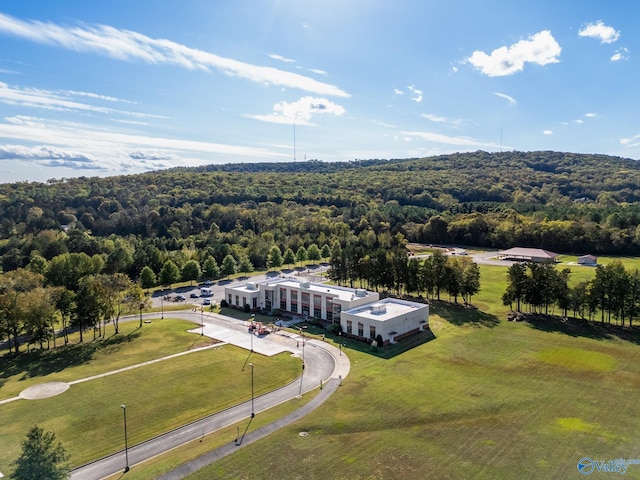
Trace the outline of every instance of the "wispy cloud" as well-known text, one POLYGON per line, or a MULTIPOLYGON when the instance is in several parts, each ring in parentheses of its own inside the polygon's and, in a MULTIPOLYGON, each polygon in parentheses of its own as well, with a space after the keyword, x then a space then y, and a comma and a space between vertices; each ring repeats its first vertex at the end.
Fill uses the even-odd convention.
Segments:
POLYGON ((548 136, 554 135, 552 134, 555 133, 551 130, 547 129, 543 131, 543 135, 548 136))
POLYGON ((543 66, 552 63, 558 63, 561 48, 548 29, 531 36, 526 40, 522 40, 510 46, 503 46, 494 50, 489 55, 482 51, 475 51, 465 60, 486 75, 493 77, 511 75, 523 70, 526 63, 532 63, 543 66))
POLYGON ((613 27, 605 25, 601 20, 597 22, 588 24, 579 30, 578 35, 581 37, 587 37, 596 39, 603 43, 609 44, 616 42, 619 38, 620 32, 614 29, 613 27))
POLYGON ((452 136, 433 132, 415 131, 405 131, 401 133, 409 138, 416 137, 430 142, 454 146, 461 147, 480 148, 495 149, 500 148, 500 145, 491 143, 482 142, 467 136, 452 136))
POLYGON ((320 69, 303 67, 301 66, 296 66, 297 69, 302 70, 308 71, 315 74, 324 76, 328 76, 328 73, 325 71, 320 69))
POLYGON ((256 147, 214 143, 146 135, 135 135, 119 132, 101 130, 87 124, 71 122, 53 121, 35 117, 16 116, 6 118, 0 124, 0 138, 10 140, 2 146, 1 158, 5 160, 15 160, 30 161, 43 166, 70 166, 74 168, 92 169, 110 172, 124 172, 155 168, 164 168, 178 164, 193 165, 205 163, 218 156, 226 158, 232 154, 245 159, 286 158, 281 152, 256 147))
POLYGON ((397 88, 394 88, 394 94, 397 95, 404 95, 404 91, 401 90, 397 88))
POLYGON ((452 119, 447 117, 426 113, 424 114, 421 114, 421 117, 432 122, 446 124, 454 126, 458 126, 463 123, 463 119, 452 119))
POLYGON ((597 113, 590 112, 585 114, 585 117, 589 118, 593 118, 597 117, 597 113))
POLYGON ((610 57, 611 62, 615 62, 628 59, 628 49, 625 47, 623 47, 619 49, 610 57))
POLYGON ((276 54, 269 54, 268 56, 273 59, 276 60, 286 63, 295 63, 295 60, 287 58, 283 56, 276 54))
POLYGON ((74 51, 94 53, 125 61, 141 61, 151 64, 167 64, 193 70, 211 71, 213 69, 220 71, 227 75, 241 78, 262 84, 269 84, 298 89, 322 95, 342 97, 350 97, 348 93, 338 87, 300 74, 269 67, 254 65, 193 48, 165 39, 154 39, 140 33, 104 25, 98 25, 67 27, 47 22, 33 21, 25 21, 0 13, 0 32, 35 42, 59 47, 74 51))
POLYGON ((631 137, 625 138, 624 137, 620 139, 620 144, 628 148, 632 148, 640 146, 640 133, 635 135, 631 137))
POLYGON ((507 100, 510 107, 513 106, 517 105, 517 101, 512 97, 506 94, 498 92, 493 92, 494 95, 507 100))
POLYGON ((62 111, 91 112, 107 114, 118 114, 138 118, 167 118, 162 116, 133 111, 122 110, 104 106, 94 105, 76 100, 75 97, 85 97, 101 101, 131 103, 133 102, 112 97, 88 92, 67 91, 61 90, 55 91, 17 86, 11 86, 0 81, 0 103, 33 108, 62 111))
POLYGON ((271 114, 247 114, 246 117, 262 121, 271 123, 290 124, 294 122, 301 125, 314 125, 311 121, 313 116, 320 114, 331 114, 337 116, 344 114, 345 108, 325 98, 315 98, 310 96, 306 96, 295 102, 281 102, 274 105, 273 110, 271 114))
POLYGON ((410 85, 412 86, 407 87, 409 91, 411 91, 413 95, 412 94, 411 100, 412 100, 418 103, 422 102, 423 98, 423 92, 415 87, 416 86, 410 85))

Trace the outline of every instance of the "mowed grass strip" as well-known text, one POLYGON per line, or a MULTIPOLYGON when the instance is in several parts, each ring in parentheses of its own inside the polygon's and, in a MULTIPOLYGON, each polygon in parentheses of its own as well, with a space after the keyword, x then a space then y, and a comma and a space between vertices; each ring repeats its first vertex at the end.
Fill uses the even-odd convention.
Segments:
MULTIPOLYGON (((132 445, 250 398, 251 392, 251 377, 249 369, 241 370, 249 352, 245 350, 225 345, 152 364, 121 373, 74 385, 64 393, 52 398, 32 401, 20 400, 0 406, 0 448, 3 453, 0 459, 0 471, 9 471, 10 462, 19 455, 20 443, 29 428, 35 424, 54 432, 71 454, 71 465, 78 466, 123 448, 123 414, 120 404, 127 405, 127 413, 129 444, 132 445)), ((252 354, 251 359, 255 369, 255 394, 259 395, 292 381, 300 373, 300 360, 287 354, 269 357, 252 354)), ((101 356, 102 371, 112 371, 114 365, 122 366, 121 350, 101 356)), ((126 347, 145 349, 145 341, 139 338, 126 347)), ((188 322, 179 322, 184 329, 193 326, 188 322)), ((82 366, 76 366, 78 375, 83 376, 82 366)), ((160 334, 172 336, 171 329, 160 334)), ((156 357, 163 352, 156 349, 156 357)), ((192 334, 191 342, 198 337, 192 334)), ((87 367, 93 372, 94 367, 87 367)))

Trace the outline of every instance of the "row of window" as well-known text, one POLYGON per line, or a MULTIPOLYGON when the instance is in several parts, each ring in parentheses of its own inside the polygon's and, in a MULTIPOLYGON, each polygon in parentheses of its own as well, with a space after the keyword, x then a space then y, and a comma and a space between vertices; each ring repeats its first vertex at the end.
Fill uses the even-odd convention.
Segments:
MULTIPOLYGON (((369 339, 375 339, 376 335, 376 326, 371 325, 369 329, 369 339)), ((357 335, 364 338, 364 324, 358 321, 358 331, 357 335)), ((353 322, 348 319, 346 333, 349 334, 353 334, 353 322)))

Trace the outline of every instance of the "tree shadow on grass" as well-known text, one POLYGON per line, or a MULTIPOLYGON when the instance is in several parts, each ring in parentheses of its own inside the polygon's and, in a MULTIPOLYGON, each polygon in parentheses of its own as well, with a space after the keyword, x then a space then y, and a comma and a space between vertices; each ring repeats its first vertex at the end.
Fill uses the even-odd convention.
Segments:
POLYGON ((636 344, 640 344, 640 329, 636 327, 622 327, 622 326, 590 321, 577 318, 563 318, 558 316, 535 314, 522 314, 517 317, 524 321, 533 328, 540 331, 560 333, 574 337, 581 337, 590 338, 596 340, 605 340, 617 338, 636 344))
POLYGON ((496 326, 500 323, 499 319, 495 316, 482 311, 472 306, 467 306, 439 301, 432 301, 430 304, 430 313, 438 315, 446 320, 450 323, 457 326, 470 325, 476 327, 487 327, 492 328, 496 326))
POLYGON ((53 373, 60 372, 70 367, 81 365, 93 359, 97 352, 108 349, 112 350, 119 349, 123 343, 127 343, 140 336, 142 332, 134 332, 127 335, 117 335, 89 342, 57 347, 50 350, 36 350, 29 353, 23 353, 19 355, 6 355, 0 363, 0 386, 9 378, 21 374, 20 380, 37 377, 43 377, 53 373))

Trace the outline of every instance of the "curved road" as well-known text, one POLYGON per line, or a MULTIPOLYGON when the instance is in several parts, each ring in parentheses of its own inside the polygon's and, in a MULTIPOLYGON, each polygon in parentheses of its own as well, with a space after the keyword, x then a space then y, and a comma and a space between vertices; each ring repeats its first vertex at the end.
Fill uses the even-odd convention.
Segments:
MULTIPOLYGON (((198 322, 202 319, 204 327, 196 327, 194 331, 250 350, 253 346, 254 353, 270 355, 288 351, 303 358, 303 370, 301 376, 289 384, 254 399, 253 410, 256 414, 262 411, 305 393, 329 382, 332 388, 328 388, 322 398, 323 402, 349 372, 350 365, 347 356, 330 344, 316 340, 303 339, 300 335, 282 331, 260 338, 247 333, 247 323, 215 314, 203 314, 199 312, 169 312, 167 316, 198 322)), ((252 400, 247 401, 129 448, 128 453, 129 465, 132 466, 191 441, 198 439, 221 428, 251 417, 252 409, 252 400)), ((121 451, 109 456, 73 470, 70 478, 76 480, 98 480, 123 471, 125 464, 125 452, 121 451)), ((248 443, 241 434, 240 445, 231 442, 232 448, 227 452, 218 453, 223 456, 248 443)), ((146 319, 159 319, 156 313, 142 316, 146 319)), ((273 429, 261 435, 252 435, 251 441, 270 433, 273 429)), ((311 410, 302 406, 301 410, 311 410)), ((175 475, 171 478, 183 478, 175 475)), ((285 423, 276 427, 281 428, 285 423)))

